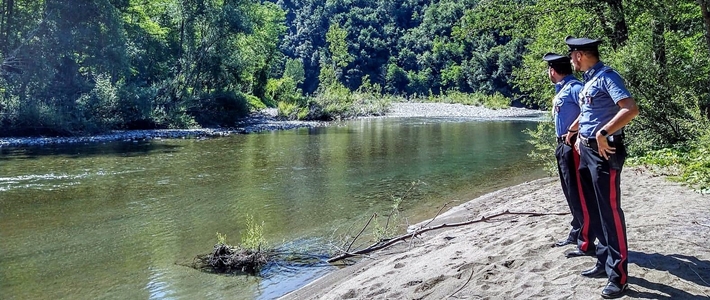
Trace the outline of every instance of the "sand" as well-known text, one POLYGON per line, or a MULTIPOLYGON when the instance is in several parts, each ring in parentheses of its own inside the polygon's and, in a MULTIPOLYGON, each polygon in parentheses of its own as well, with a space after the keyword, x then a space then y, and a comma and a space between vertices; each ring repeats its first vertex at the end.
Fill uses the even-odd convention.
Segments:
MULTIPOLYGON (((507 215, 490 221, 427 232, 412 242, 403 242, 360 259, 358 263, 343 268, 283 297, 283 299, 601 299, 600 294, 607 280, 581 277, 580 272, 593 266, 596 259, 592 257, 565 258, 564 253, 575 246, 552 247, 553 242, 565 237, 569 229, 570 215, 553 215, 531 216, 507 215)), ((684 186, 640 168, 627 167, 622 174, 622 206, 626 214, 629 250, 629 290, 623 299, 710 299, 710 196, 699 194, 684 186)), ((559 182, 556 178, 544 178, 490 193, 453 208, 435 218, 428 226, 478 219, 508 210, 515 212, 568 212, 559 182)), ((426 221, 409 228, 421 227, 426 221)))

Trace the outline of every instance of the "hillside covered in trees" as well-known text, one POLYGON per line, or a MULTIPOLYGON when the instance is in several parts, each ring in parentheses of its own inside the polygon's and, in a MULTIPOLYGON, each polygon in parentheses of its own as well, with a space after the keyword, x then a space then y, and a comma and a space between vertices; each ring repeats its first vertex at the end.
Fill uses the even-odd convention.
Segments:
POLYGON ((473 97, 500 97, 508 104, 514 100, 545 109, 553 92, 544 73, 545 65, 539 57, 549 51, 567 53, 563 40, 566 35, 602 38, 602 59, 622 73, 641 108, 641 116, 630 125, 632 141, 642 152, 671 147, 689 147, 709 141, 710 85, 710 0, 575 0, 571 1, 553 0, 286 0, 264 1, 242 0, 107 0, 85 1, 0 0, 0 123, 3 135, 32 134, 85 134, 120 128, 165 128, 230 125, 252 110, 267 106, 278 107, 284 117, 329 119, 382 112, 391 99, 465 99, 473 97), (370 107, 355 112, 353 105, 370 107))

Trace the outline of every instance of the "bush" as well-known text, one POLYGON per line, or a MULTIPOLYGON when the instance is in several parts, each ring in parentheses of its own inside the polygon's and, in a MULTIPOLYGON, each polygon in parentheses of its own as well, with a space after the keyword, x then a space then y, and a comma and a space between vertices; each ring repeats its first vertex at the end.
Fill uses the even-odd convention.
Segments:
POLYGON ((157 120, 153 114, 153 108, 155 105, 158 88, 154 86, 145 87, 133 85, 124 85, 119 90, 119 98, 122 100, 120 109, 124 123, 119 126, 123 129, 150 129, 161 128, 158 124, 157 120))
POLYGON ((95 87, 88 93, 82 94, 76 101, 76 109, 78 112, 78 120, 77 129, 87 133, 95 133, 104 131, 115 128, 124 122, 120 106, 118 89, 111 81, 111 77, 104 74, 100 74, 95 77, 95 87))
POLYGON ((705 194, 710 193, 710 128, 705 124, 703 133, 696 142, 675 146, 675 147, 649 151, 642 156, 629 158, 630 165, 645 165, 654 172, 659 172, 670 176, 670 178, 687 184, 695 190, 705 194))
POLYGON ((297 120, 306 118, 308 114, 308 109, 304 107, 301 107, 294 103, 284 102, 278 102, 277 111, 279 117, 284 119, 293 120, 297 120))
POLYGON ((692 35, 682 31, 669 32, 664 36, 663 59, 658 59, 654 49, 658 48, 652 27, 641 27, 639 34, 631 35, 627 44, 616 51, 608 54, 605 60, 621 74, 638 105, 640 112, 630 125, 627 132, 637 154, 669 147, 681 143, 691 142, 703 133, 697 130, 697 124, 708 120, 707 110, 710 105, 710 57, 708 57, 706 45, 700 42, 700 36, 692 35))
POLYGON ((203 95, 198 102, 198 106, 193 113, 197 122, 202 126, 233 126, 241 118, 249 114, 248 100, 246 95, 240 92, 230 91, 218 91, 203 95))
POLYGON ((250 111, 257 111, 262 110, 267 108, 267 107, 258 97, 251 95, 245 95, 247 100, 248 106, 250 111))
POLYGON ((337 83, 329 87, 321 90, 310 101, 307 119, 316 120, 335 120, 346 119, 361 116, 382 115, 389 110, 393 97, 391 96, 383 96, 373 91, 379 90, 379 86, 373 85, 356 92, 352 92, 341 84, 337 83))
MULTIPOLYGON (((16 122, 12 125, 13 130, 8 133, 20 135, 51 135, 68 136, 78 134, 75 130, 77 127, 75 123, 75 118, 69 118, 70 114, 66 108, 51 105, 47 103, 39 101, 33 101, 31 100, 26 103, 22 103, 17 106, 16 115, 16 122)), ((15 116, 11 116, 13 119, 15 116)))
POLYGON ((502 109, 509 108, 511 103, 511 100, 500 93, 496 91, 493 95, 489 95, 484 98, 483 101, 483 106, 488 108, 495 109, 502 109))
POLYGON ((278 79, 269 79, 266 84, 265 103, 270 106, 275 106, 277 103, 282 102, 294 103, 303 106, 306 104, 300 90, 297 88, 297 84, 290 76, 278 79))
POLYGON ((307 118, 317 120, 332 120, 350 117, 353 106, 353 101, 352 92, 340 83, 335 83, 325 88, 321 89, 313 98, 310 103, 310 110, 307 118))
POLYGON ((450 90, 440 95, 431 95, 428 97, 421 99, 425 102, 450 103, 457 103, 467 105, 482 106, 493 109, 502 109, 510 107, 511 100, 498 92, 496 92, 492 95, 488 95, 482 92, 465 93, 454 90, 450 90))
POLYGON ((266 246, 266 241, 264 237, 263 230, 264 224, 263 222, 260 224, 255 221, 253 215, 247 215, 246 220, 246 232, 242 234, 241 243, 241 247, 247 249, 259 251, 263 246, 266 246))

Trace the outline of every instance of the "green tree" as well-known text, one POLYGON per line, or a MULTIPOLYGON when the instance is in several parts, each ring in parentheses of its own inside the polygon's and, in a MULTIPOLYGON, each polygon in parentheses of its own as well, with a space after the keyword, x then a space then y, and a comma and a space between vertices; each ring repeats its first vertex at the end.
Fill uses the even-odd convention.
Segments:
POLYGON ((297 85, 302 83, 305 79, 305 72, 304 68, 303 63, 300 59, 287 59, 284 72, 283 77, 290 77, 297 85))
POLYGON ((326 40, 328 44, 328 57, 321 60, 321 75, 319 75, 319 80, 322 87, 328 87, 336 84, 338 79, 342 76, 342 71, 349 63, 353 61, 353 57, 348 53, 347 32, 336 23, 332 23, 326 35, 326 40))

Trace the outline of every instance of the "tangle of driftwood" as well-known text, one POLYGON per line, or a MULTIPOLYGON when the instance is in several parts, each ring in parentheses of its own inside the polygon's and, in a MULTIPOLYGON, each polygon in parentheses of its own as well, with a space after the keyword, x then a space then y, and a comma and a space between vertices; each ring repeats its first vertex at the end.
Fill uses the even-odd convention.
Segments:
POLYGON ((533 216, 556 215, 564 215, 571 214, 568 212, 555 212, 551 213, 529 212, 511 212, 507 210, 503 212, 489 216, 482 216, 480 219, 447 224, 447 223, 434 226, 420 228, 412 232, 388 239, 382 240, 366 248, 353 252, 349 252, 347 251, 341 254, 326 260, 330 263, 356 256, 365 254, 388 247, 398 242, 411 238, 428 231, 451 227, 455 227, 468 225, 481 222, 485 222, 495 218, 507 215, 524 215, 533 216))

